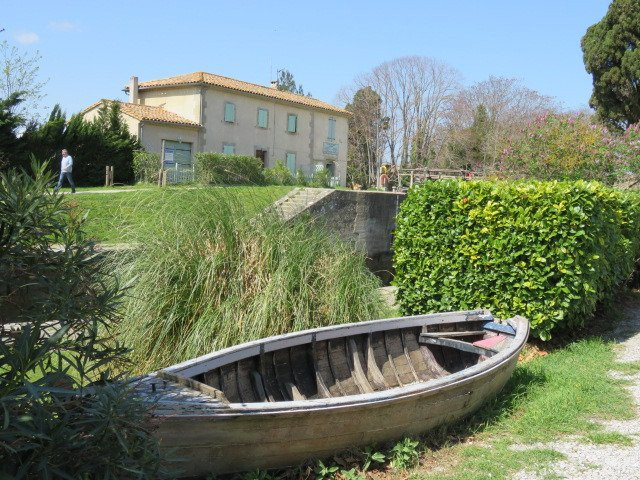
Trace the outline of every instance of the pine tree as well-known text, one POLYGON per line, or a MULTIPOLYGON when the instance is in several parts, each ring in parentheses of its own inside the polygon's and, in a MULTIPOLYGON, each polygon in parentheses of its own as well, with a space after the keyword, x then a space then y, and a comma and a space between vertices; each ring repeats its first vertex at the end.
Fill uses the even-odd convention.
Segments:
POLYGON ((589 27, 581 42, 585 67, 593 78, 593 91, 589 105, 596 110, 598 116, 610 125, 619 128, 624 128, 640 120, 640 51, 637 46, 640 41, 640 0, 613 0, 604 18, 599 22, 589 27))

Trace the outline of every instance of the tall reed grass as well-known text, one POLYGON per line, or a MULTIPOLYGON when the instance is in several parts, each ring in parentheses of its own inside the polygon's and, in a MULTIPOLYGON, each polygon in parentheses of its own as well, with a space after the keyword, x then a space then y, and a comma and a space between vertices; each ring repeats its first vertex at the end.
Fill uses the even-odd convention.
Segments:
POLYGON ((174 205, 165 203, 150 217, 152 235, 131 239, 141 247, 118 255, 115 268, 122 281, 131 282, 121 337, 133 350, 134 362, 140 372, 162 367, 218 349, 250 340, 307 328, 376 318, 385 314, 385 308, 376 290, 380 281, 366 269, 364 255, 306 219, 285 225, 274 213, 255 214, 255 209, 246 198, 240 199, 224 189, 214 188, 184 193, 195 201, 184 200, 174 205))

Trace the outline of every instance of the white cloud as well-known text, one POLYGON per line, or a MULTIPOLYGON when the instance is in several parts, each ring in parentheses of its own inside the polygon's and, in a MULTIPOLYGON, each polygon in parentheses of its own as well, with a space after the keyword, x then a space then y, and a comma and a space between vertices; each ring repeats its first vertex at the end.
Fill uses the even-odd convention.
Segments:
POLYGON ((16 35, 15 36, 16 41, 17 41, 22 44, 33 44, 38 42, 39 41, 39 37, 36 33, 32 32, 23 32, 16 35))
POLYGON ((51 21, 49 24, 49 28, 54 31, 63 32, 78 31, 79 29, 77 24, 73 22, 69 21, 51 21))

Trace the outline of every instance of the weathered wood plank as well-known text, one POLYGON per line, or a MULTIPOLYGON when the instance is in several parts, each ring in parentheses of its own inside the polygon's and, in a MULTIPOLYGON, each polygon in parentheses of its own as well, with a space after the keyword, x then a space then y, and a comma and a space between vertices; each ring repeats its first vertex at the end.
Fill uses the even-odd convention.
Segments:
POLYGON ((409 356, 415 372, 421 381, 425 381, 433 378, 430 374, 428 367, 422 354, 417 339, 419 334, 416 329, 406 329, 402 331, 403 343, 406 347, 408 356, 409 356))
POLYGON ((507 324, 503 324, 491 321, 483 323, 483 328, 486 330, 503 333, 510 335, 515 336, 516 332, 511 326, 507 324))
POLYGON ((260 371, 268 400, 271 402, 280 401, 284 400, 284 398, 277 381, 273 364, 272 353, 264 353, 259 356, 260 371))
POLYGON ((309 364, 309 345, 300 345, 302 346, 291 347, 289 351, 290 360, 295 383, 301 394, 308 398, 316 398, 317 394, 317 389, 313 369, 309 364))
POLYGON ((354 395, 362 393, 352 377, 352 373, 346 348, 345 339, 337 339, 327 341, 329 357, 328 360, 333 374, 345 395, 354 395))
POLYGON ((351 363, 353 366, 353 376, 360 390, 364 393, 372 393, 374 390, 368 380, 365 372, 363 368, 363 361, 360 349, 356 343, 356 341, 352 336, 345 340, 348 342, 348 347, 351 358, 351 363))
POLYGON ((336 374, 333 370, 330 360, 330 355, 328 349, 328 341, 322 341, 320 342, 316 342, 316 345, 314 353, 316 356, 317 367, 323 381, 329 390, 331 397, 344 396, 345 394, 340 381, 336 376, 336 374))
POLYGON ((394 367, 397 376, 401 385, 407 385, 416 381, 413 375, 411 368, 405 355, 403 346, 400 338, 400 334, 398 330, 391 331, 385 332, 383 334, 388 355, 394 367))
POLYGON ((235 363, 228 365, 224 365, 220 367, 221 375, 220 374, 221 381, 221 385, 223 386, 225 395, 229 400, 231 402, 241 402, 241 398, 238 391, 238 387, 236 379, 236 372, 235 363))
POLYGON ((399 335, 403 350, 407 363, 410 368, 412 376, 414 377, 414 381, 420 381, 420 378, 416 371, 416 367, 413 363, 409 350, 407 343, 407 339, 405 337, 412 334, 408 329, 399 330, 399 335))
POLYGON ((161 370, 156 375, 161 379, 175 383, 189 388, 203 393, 210 396, 224 404, 228 404, 229 402, 223 392, 213 387, 197 381, 174 373, 161 370))
POLYGON ((214 369, 203 374, 203 379, 205 384, 209 385, 222 391, 220 386, 219 373, 219 369, 214 369))
POLYGON ((467 342, 452 339, 436 337, 431 337, 427 334, 421 333, 419 341, 420 343, 443 346, 452 348, 467 352, 490 357, 498 352, 494 350, 476 346, 467 342))
POLYGON ((289 354, 288 350, 280 350, 273 352, 273 362, 277 381, 285 399, 293 400, 291 389, 288 386, 288 384, 294 384, 294 379, 290 364, 289 354))
POLYGON ((368 334, 366 340, 366 351, 365 349, 367 372, 367 377, 371 384, 375 390, 385 390, 390 388, 388 383, 387 383, 383 374, 380 370, 376 361, 375 355, 372 344, 372 334, 368 334))
POLYGON ((256 371, 251 371, 251 375, 258 401, 263 402, 269 401, 268 400, 266 393, 262 380, 262 376, 256 371))
POLYGON ((312 346, 311 351, 314 373, 319 398, 331 398, 332 396, 329 389, 325 383, 323 378, 320 372, 320 368, 318 364, 317 344, 314 340, 311 345, 312 346))
POLYGON ((486 331, 482 330, 464 330, 464 331, 430 332, 428 332, 431 336, 436 337, 461 337, 480 336, 486 334, 486 331))
POLYGON ((243 402, 253 402, 257 401, 257 397, 254 388, 252 377, 252 373, 256 370, 255 360, 253 357, 237 362, 236 365, 236 379, 240 396, 243 402))
POLYGON ((387 351, 383 332, 377 332, 372 335, 372 342, 375 359, 384 377, 387 384, 391 387, 401 386, 401 384, 390 356, 387 351))

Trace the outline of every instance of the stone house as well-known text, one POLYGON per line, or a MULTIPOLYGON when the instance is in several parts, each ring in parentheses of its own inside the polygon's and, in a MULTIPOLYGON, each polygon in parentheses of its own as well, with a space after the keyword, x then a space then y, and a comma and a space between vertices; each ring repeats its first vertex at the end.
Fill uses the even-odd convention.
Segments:
MULTIPOLYGON (((134 75, 124 90, 129 96, 129 102, 120 102, 123 119, 147 151, 160 152, 164 168, 190 171, 194 152, 216 152, 254 156, 260 159, 265 167, 272 167, 279 160, 293 172, 300 170, 309 176, 318 168, 328 168, 336 184, 345 185, 346 177, 348 127, 349 111, 309 97, 278 90, 274 81, 270 87, 254 84, 204 72, 197 72, 163 79, 140 82, 134 75)), ((95 118, 101 105, 110 100, 102 100, 84 110, 83 115, 88 120, 95 118)))

